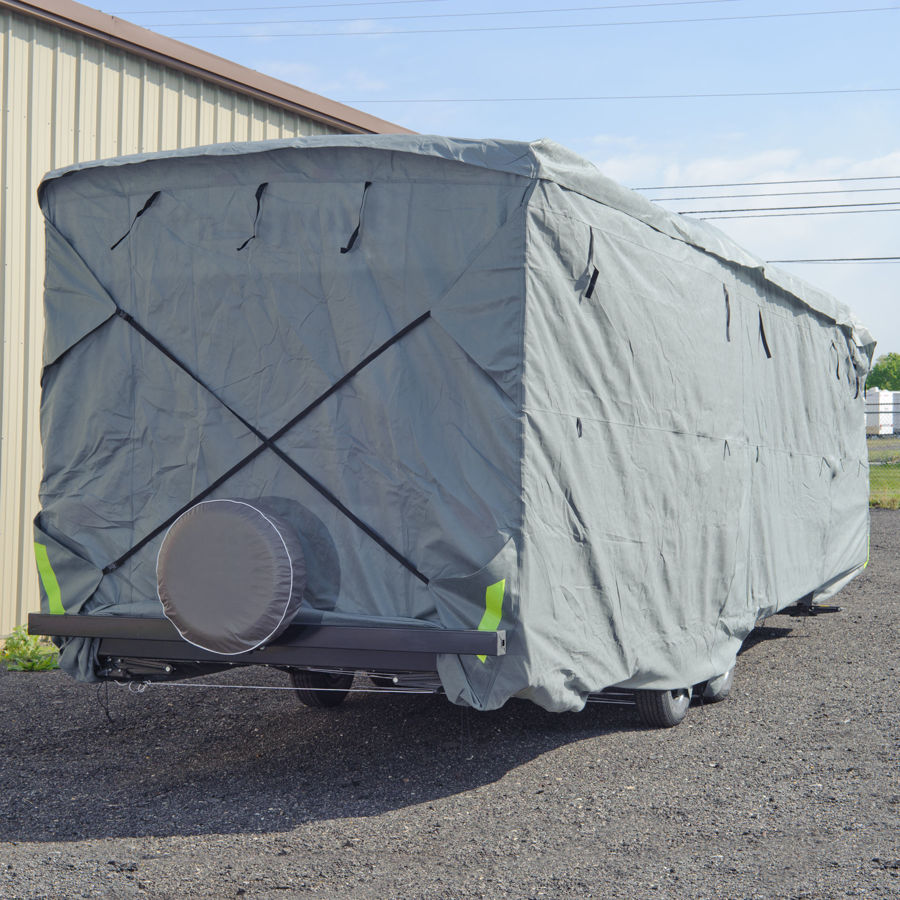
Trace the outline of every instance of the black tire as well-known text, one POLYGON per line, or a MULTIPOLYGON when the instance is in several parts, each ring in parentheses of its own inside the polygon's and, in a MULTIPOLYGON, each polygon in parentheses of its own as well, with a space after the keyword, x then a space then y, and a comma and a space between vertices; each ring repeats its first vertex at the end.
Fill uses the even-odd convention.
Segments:
POLYGON ((635 701, 640 718, 645 725, 652 727, 667 728, 676 726, 684 719, 690 706, 691 694, 691 688, 673 690, 635 690, 635 701))
POLYGON ((353 675, 345 673, 330 673, 297 669, 291 669, 290 674, 291 680, 296 690, 296 694, 300 702, 304 705, 311 708, 330 708, 338 706, 344 701, 353 682, 353 675))
POLYGON ((713 703, 720 702, 726 699, 729 695, 732 688, 734 672, 734 665, 728 671, 707 681, 702 687, 701 694, 704 702, 713 703))

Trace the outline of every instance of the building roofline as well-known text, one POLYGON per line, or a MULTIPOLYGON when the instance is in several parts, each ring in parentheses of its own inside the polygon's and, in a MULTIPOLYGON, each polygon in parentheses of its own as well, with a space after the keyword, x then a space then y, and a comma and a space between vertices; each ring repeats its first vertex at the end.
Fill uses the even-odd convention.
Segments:
POLYGON ((351 133, 415 133, 403 127, 250 69, 218 56, 70 0, 0 0, 0 8, 49 23, 168 68, 177 70, 221 87, 351 133))

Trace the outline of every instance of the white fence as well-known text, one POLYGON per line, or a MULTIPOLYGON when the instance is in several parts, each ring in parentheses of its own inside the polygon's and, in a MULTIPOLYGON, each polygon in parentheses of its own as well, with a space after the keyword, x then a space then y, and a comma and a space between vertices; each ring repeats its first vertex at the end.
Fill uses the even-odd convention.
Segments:
POLYGON ((900 391, 885 391, 874 388, 866 391, 866 429, 868 434, 877 435, 887 435, 900 433, 900 391))

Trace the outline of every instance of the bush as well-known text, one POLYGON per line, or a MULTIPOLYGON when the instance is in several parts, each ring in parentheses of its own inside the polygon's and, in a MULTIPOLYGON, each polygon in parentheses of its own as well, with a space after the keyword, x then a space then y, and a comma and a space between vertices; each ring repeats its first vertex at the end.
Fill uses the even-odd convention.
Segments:
POLYGON ((883 390, 900 391, 900 353, 889 353, 878 358, 869 373, 866 384, 867 389, 876 387, 883 390))
POLYGON ((14 629, 12 634, 6 639, 3 650, 0 654, 0 662, 4 663, 8 670, 23 671, 40 671, 58 668, 58 649, 45 639, 29 635, 24 625, 20 625, 14 629))

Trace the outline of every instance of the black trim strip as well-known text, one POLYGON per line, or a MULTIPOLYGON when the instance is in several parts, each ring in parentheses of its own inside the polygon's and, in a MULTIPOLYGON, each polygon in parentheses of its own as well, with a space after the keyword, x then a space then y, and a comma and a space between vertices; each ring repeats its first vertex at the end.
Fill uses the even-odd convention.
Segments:
MULTIPOLYGON (((428 626, 389 626, 292 624, 270 646, 287 646, 326 650, 366 650, 477 654, 496 656, 506 654, 506 631, 453 630, 428 626)), ((204 653, 201 649, 185 641, 169 619, 131 616, 74 614, 62 615, 31 613, 28 617, 28 634, 67 637, 85 637, 124 640, 139 640, 147 644, 162 642, 180 644, 190 648, 190 653, 204 653)), ((243 654, 223 656, 227 661, 242 659, 254 651, 243 654)))

